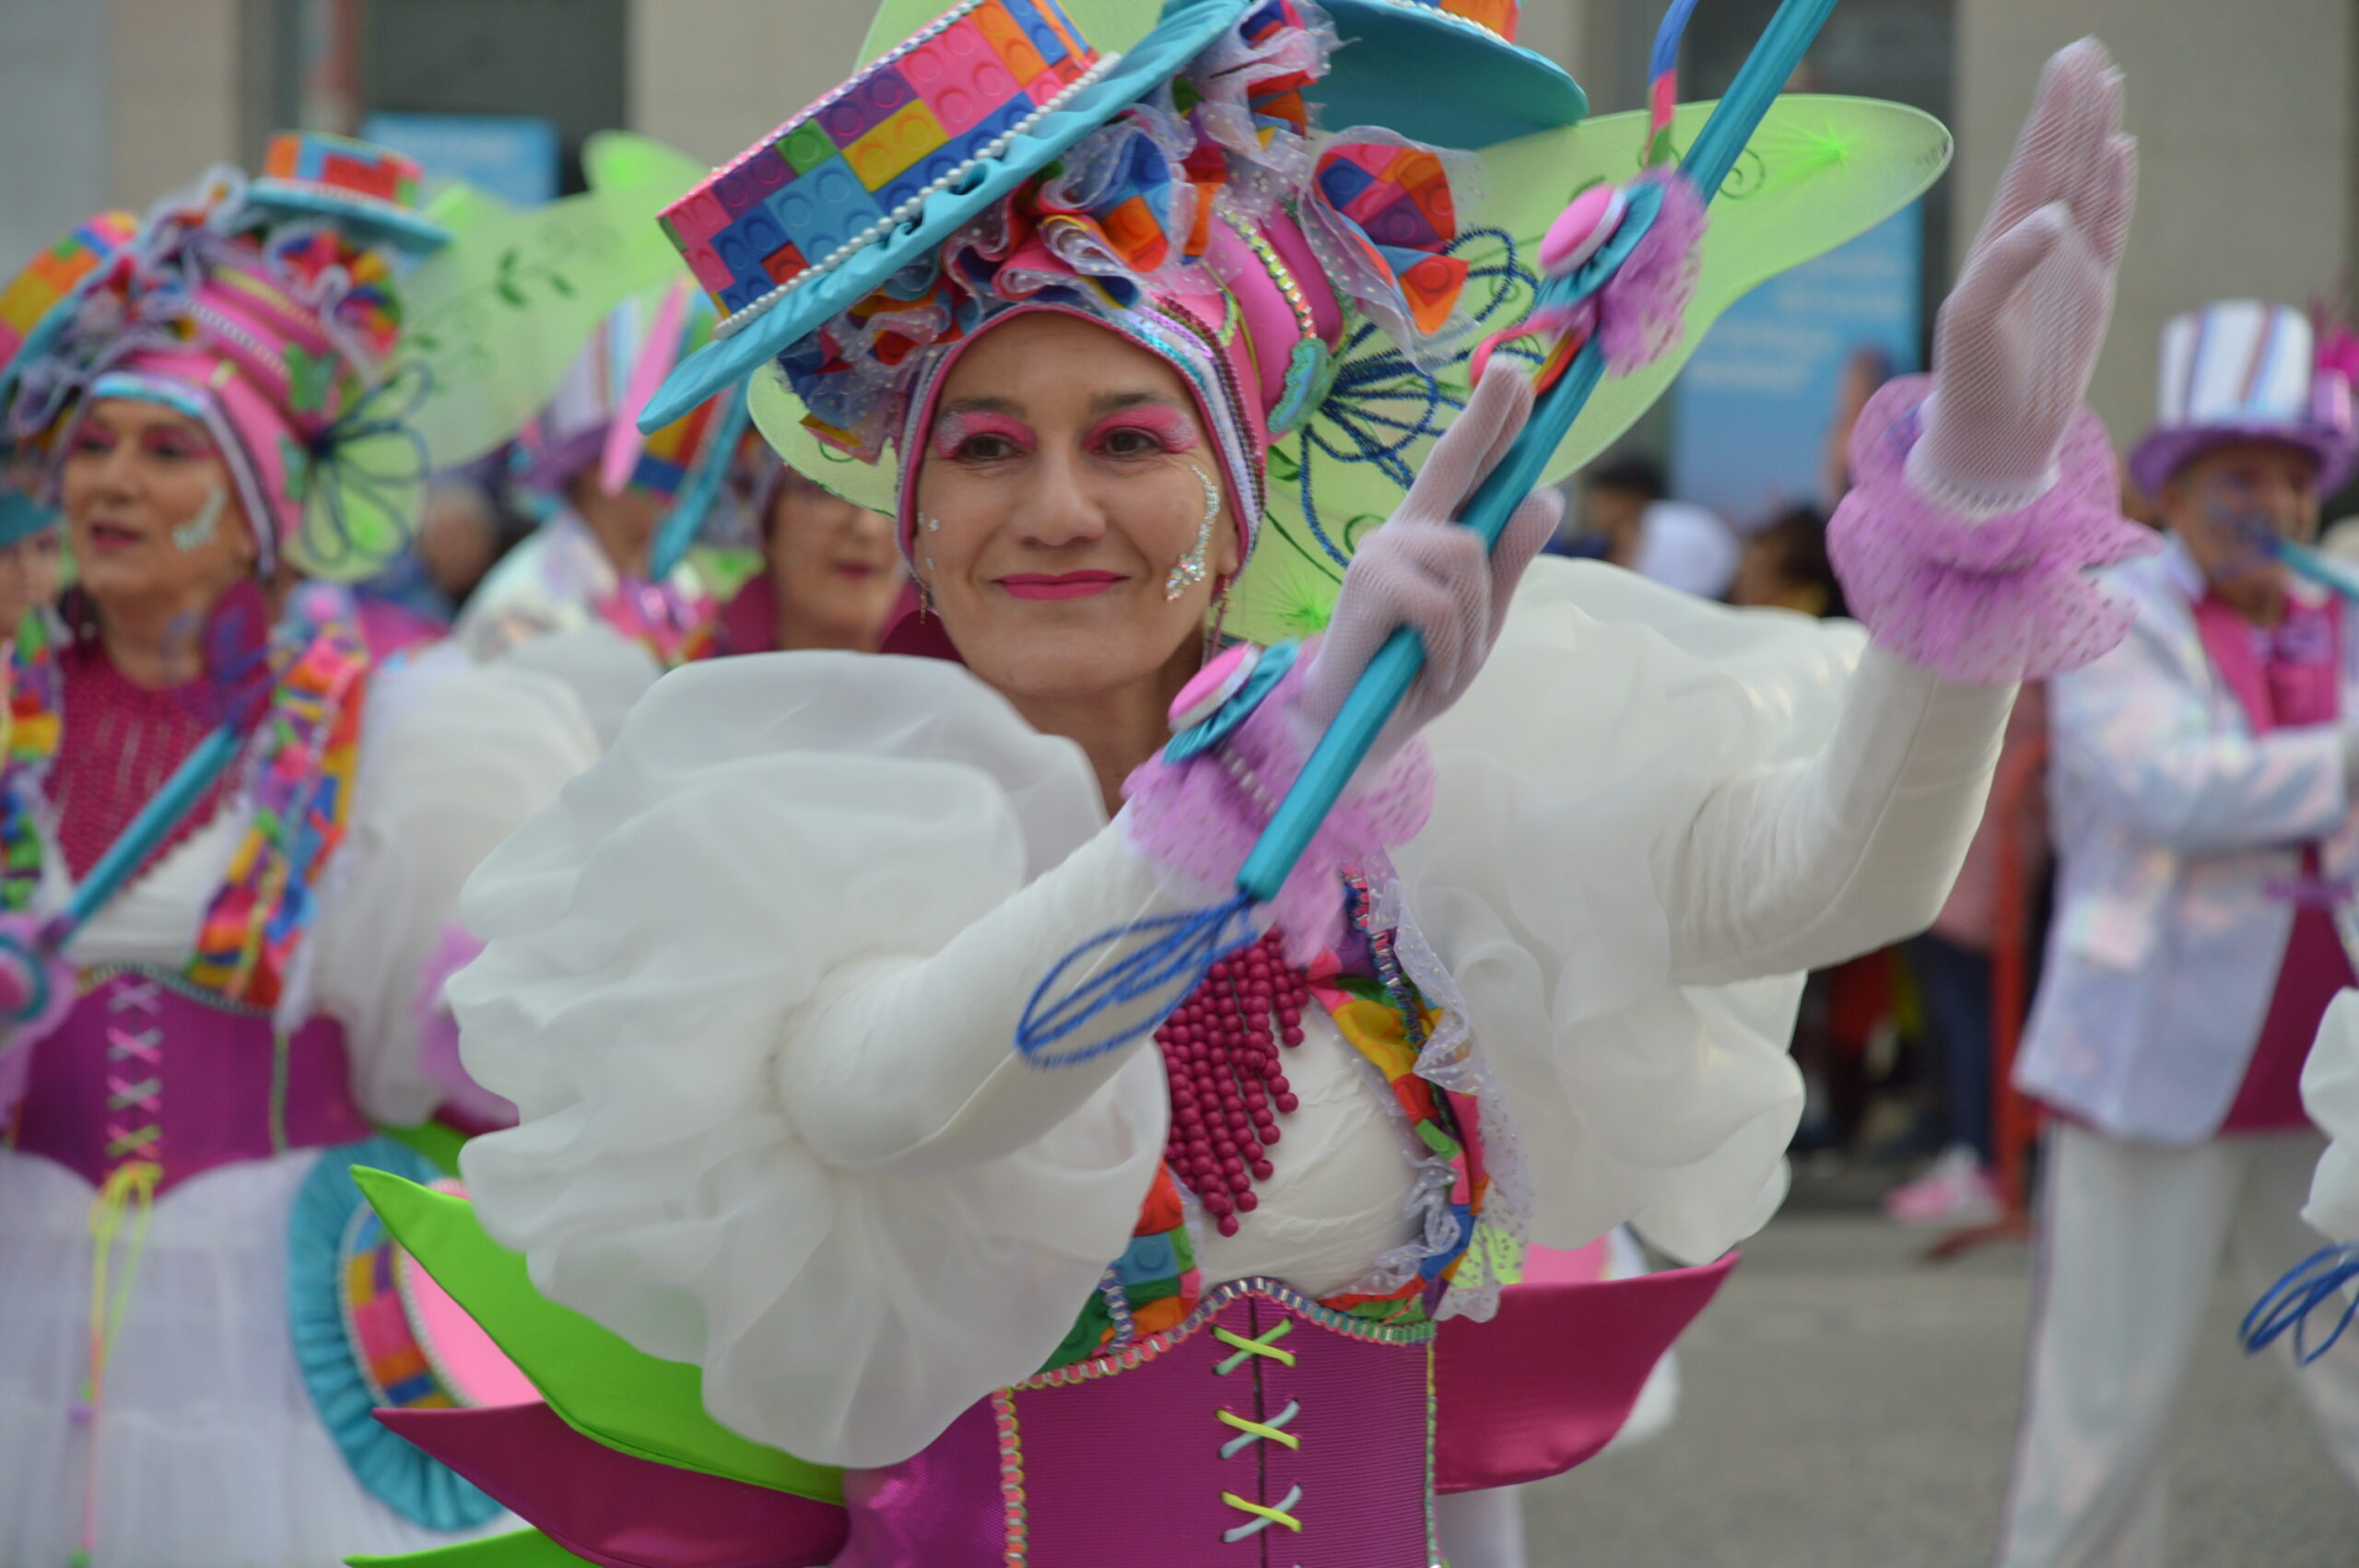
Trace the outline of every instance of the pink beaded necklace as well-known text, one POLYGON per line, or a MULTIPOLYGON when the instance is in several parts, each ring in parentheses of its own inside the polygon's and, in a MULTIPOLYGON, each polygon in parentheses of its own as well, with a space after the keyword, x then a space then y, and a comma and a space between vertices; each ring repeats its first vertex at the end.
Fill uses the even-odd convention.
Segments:
POLYGON ((1302 1009, 1311 997, 1308 973, 1286 965, 1275 931, 1213 965, 1205 982, 1156 1030, 1156 1038, 1166 1063, 1172 1110, 1166 1156, 1168 1166, 1199 1198, 1225 1237, 1238 1234, 1239 1215, 1259 1207, 1252 1184, 1273 1174, 1266 1151, 1282 1139, 1277 1117, 1295 1111, 1299 1104, 1280 1067, 1279 1047, 1296 1047, 1303 1041, 1302 1009))

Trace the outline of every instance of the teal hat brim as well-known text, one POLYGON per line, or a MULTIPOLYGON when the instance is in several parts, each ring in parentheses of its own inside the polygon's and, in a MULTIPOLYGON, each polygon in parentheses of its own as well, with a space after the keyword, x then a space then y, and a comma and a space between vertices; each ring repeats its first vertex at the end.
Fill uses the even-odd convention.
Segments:
POLYGON ((826 322, 860 302, 905 267, 932 253, 960 228, 1050 165, 1077 142, 1176 76, 1222 31, 1242 16, 1252 0, 1170 0, 1156 27, 1134 47, 1114 60, 1104 75, 1014 141, 1004 155, 982 162, 980 178, 963 191, 944 190, 929 196, 917 219, 852 254, 833 270, 792 290, 767 310, 680 362, 650 401, 639 418, 640 428, 651 433, 676 420, 720 389, 739 381, 826 322))
POLYGON ((0 491, 0 546, 16 544, 55 525, 60 515, 53 509, 21 493, 0 491))
POLYGON ((1399 0, 1320 0, 1344 42, 1332 59, 1328 76, 1308 94, 1322 106, 1321 123, 1331 129, 1364 125, 1381 126, 1420 142, 1474 150, 1534 133, 1576 124, 1588 113, 1588 99, 1574 78, 1555 62, 1452 15, 1399 0))
POLYGON ((251 204, 272 211, 304 216, 328 216, 338 220, 368 242, 386 244, 410 254, 423 254, 440 248, 451 240, 450 232, 440 225, 406 208, 357 195, 344 195, 327 188, 263 177, 251 181, 247 194, 251 204))

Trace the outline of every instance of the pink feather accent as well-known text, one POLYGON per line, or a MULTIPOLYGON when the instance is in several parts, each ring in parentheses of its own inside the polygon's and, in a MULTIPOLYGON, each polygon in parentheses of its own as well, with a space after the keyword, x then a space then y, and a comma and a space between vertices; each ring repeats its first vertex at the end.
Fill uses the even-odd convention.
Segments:
MULTIPOLYGON (((1260 706, 1219 747, 1175 766, 1157 755, 1126 780, 1124 817, 1133 845, 1153 861, 1200 885, 1208 895, 1225 895, 1234 887, 1236 874, 1318 739, 1297 711, 1301 692, 1315 654, 1315 642, 1260 706)), ((1405 842, 1423 827, 1432 807, 1437 777, 1423 740, 1413 740, 1379 768, 1363 768, 1319 831, 1268 912, 1285 941, 1288 962, 1303 965, 1344 938, 1340 872, 1351 866, 1379 877, 1389 848, 1405 842)))
POLYGON ((1652 227, 1598 295, 1598 333, 1610 372, 1625 376, 1656 362, 1676 349, 1684 335, 1685 314, 1692 301, 1700 264, 1699 250, 1708 224, 1704 201, 1691 181, 1675 170, 1657 169, 1639 177, 1662 186, 1664 201, 1652 227))

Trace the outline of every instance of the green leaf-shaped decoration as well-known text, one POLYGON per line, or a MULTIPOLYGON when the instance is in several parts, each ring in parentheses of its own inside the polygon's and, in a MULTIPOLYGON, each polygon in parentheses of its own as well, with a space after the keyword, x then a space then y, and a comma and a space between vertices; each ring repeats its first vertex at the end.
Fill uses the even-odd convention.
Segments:
POLYGON ((704 166, 657 142, 625 133, 601 133, 584 146, 589 193, 522 210, 463 184, 444 189, 428 211, 453 238, 419 265, 403 286, 407 322, 398 363, 421 368, 431 377, 431 390, 413 419, 439 469, 468 462, 514 437, 545 406, 606 315, 628 298, 687 275, 686 265, 658 223, 659 212, 705 175, 704 166))
POLYGON ((577 1431, 607 1446, 651 1461, 706 1472, 833 1504, 842 1503, 842 1471, 811 1464, 730 1432, 705 1412, 697 1366, 649 1356, 581 1314, 548 1300, 529 1281, 523 1258, 499 1246, 484 1232, 468 1200, 434 1192, 383 1172, 355 1167, 354 1177, 389 1230, 445 1291, 460 1303, 541 1392, 550 1408, 577 1431))

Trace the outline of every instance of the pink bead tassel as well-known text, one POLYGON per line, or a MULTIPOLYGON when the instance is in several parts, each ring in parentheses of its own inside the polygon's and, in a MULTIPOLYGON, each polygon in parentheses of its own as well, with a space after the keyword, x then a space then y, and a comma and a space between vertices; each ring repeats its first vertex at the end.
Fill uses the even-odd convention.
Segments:
POLYGON ((1293 1048, 1303 1041, 1302 1011, 1311 999, 1308 974, 1285 963, 1281 941, 1275 931, 1213 965, 1206 981, 1156 1031, 1156 1038, 1166 1062, 1172 1112, 1166 1158, 1174 1174, 1194 1191, 1224 1236, 1237 1235, 1240 1216, 1259 1207, 1252 1184, 1273 1174, 1267 1150, 1282 1139, 1277 1118, 1297 1109, 1299 1103, 1281 1068, 1280 1047, 1293 1048))

